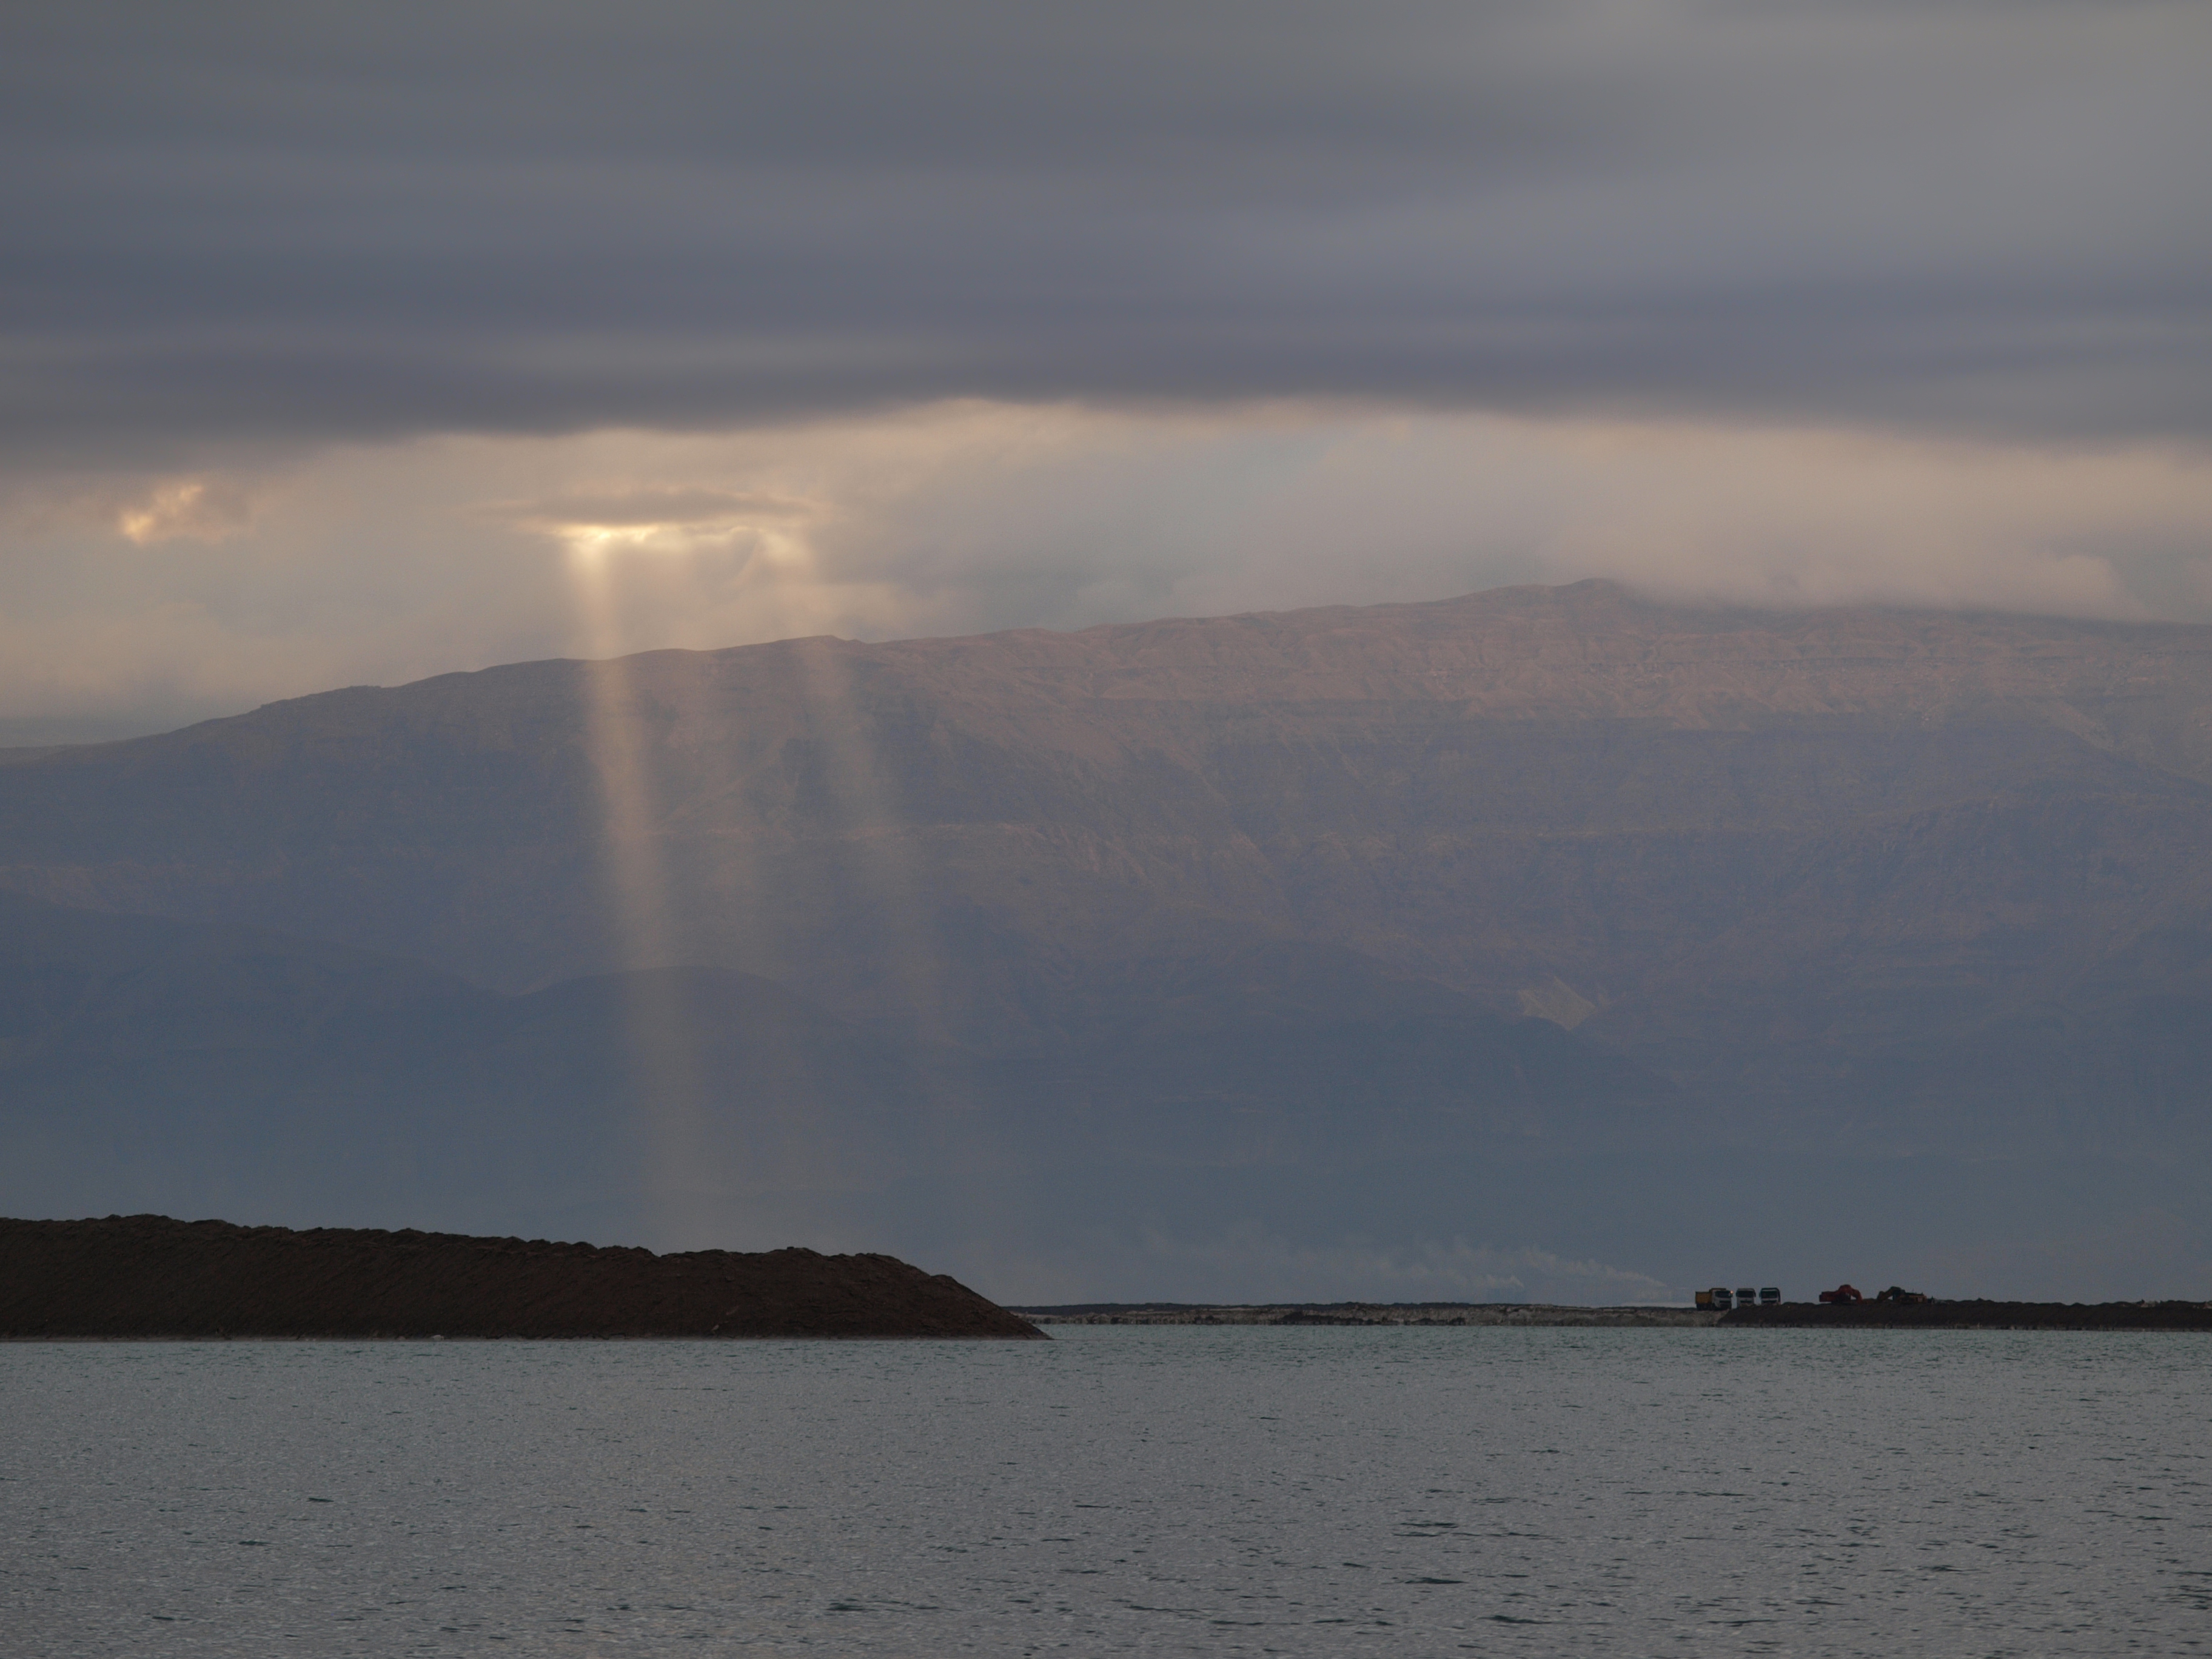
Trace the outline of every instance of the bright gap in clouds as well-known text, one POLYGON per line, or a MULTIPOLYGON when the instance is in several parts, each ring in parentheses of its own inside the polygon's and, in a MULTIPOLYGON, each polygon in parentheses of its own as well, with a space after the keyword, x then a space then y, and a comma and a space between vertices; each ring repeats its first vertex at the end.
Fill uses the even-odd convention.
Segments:
POLYGON ((2202 452, 2172 447, 2052 449, 1829 430, 1571 420, 1281 404, 1200 412, 971 403, 719 434, 424 439, 167 477, 19 486, 4 502, 12 558, 0 578, 0 738, 52 742, 154 730, 344 683, 387 683, 529 658, 723 646, 817 632, 875 638, 1434 598, 1504 583, 1613 576, 1662 593, 1786 605, 1867 601, 2212 621, 2212 465, 2202 452))

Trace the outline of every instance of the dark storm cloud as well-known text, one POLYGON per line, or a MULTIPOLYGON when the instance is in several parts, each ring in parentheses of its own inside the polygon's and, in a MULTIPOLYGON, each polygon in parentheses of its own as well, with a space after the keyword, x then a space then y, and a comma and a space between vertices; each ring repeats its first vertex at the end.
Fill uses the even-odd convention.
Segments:
POLYGON ((945 396, 1147 399, 1323 395, 1528 409, 1591 408, 1920 422, 2065 437, 2203 433, 2212 423, 2211 8, 2126 3, 1702 3, 1698 0, 1561 0, 1531 5, 1111 5, 98 4, 15 11, 0 54, 0 432, 17 455, 149 454, 189 441, 698 425, 945 396))

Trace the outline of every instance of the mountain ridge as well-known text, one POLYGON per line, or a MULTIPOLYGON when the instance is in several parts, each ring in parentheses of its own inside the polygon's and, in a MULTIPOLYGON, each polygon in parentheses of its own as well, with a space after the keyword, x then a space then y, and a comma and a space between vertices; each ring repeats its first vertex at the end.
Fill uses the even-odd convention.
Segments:
POLYGON ((2212 628, 1873 609, 1778 612, 1668 604, 1589 582, 1441 601, 866 645, 823 638, 590 663, 556 660, 300 699, 164 736, 15 758, 0 768, 0 889, 83 908, 253 927, 388 953, 506 995, 680 967, 750 975, 895 1050, 927 1087, 981 1103, 969 1163, 1073 1169, 1110 1151, 1133 1169, 1306 1169, 1449 1141, 1452 1158, 1496 1159, 1520 1131, 1612 1158, 1643 1147, 1881 1148, 1885 1157, 2140 1156, 2203 1144, 2212 1122, 2212 628))

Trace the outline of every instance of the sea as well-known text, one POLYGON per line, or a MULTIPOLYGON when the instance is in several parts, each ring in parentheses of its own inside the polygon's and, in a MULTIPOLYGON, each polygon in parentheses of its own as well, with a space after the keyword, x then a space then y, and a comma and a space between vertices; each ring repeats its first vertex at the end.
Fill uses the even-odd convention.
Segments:
POLYGON ((2204 1334, 1408 1328, 1059 1327, 1051 1343, 569 1341, 0 1343, 0 1652, 8 1655, 2176 1655, 2212 1649, 2212 1337, 2204 1334))

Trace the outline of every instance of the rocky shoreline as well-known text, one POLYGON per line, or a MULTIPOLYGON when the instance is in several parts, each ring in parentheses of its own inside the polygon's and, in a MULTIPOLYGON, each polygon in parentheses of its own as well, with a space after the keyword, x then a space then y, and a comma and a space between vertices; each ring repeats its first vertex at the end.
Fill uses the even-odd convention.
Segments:
POLYGON ((1711 1326, 1722 1317, 1714 1310, 1668 1306, 1595 1307, 1519 1304, 1386 1304, 1342 1303, 1322 1304, 1073 1304, 1014 1310, 1040 1325, 1462 1326, 1711 1326))
POLYGON ((2174 1301, 2085 1304, 1972 1301, 1836 1305, 1805 1303, 1725 1310, 1666 1305, 1583 1306, 1509 1304, 1088 1304, 1024 1307, 1013 1310, 1039 1325, 1623 1327, 1672 1328, 1691 1327, 1968 1329, 2130 1330, 2212 1330, 2212 1304, 2174 1301))
POLYGON ((500 1338, 777 1337, 1042 1339, 1038 1328, 955 1281, 882 1255, 824 1255, 799 1248, 756 1254, 708 1251, 659 1255, 646 1249, 401 1231, 253 1227, 151 1216, 44 1222, 0 1218, 0 1338, 500 1338))
POLYGON ((1938 1299, 1920 1303, 1793 1304, 1734 1310, 1719 1315, 1717 1322, 1725 1326, 1758 1328, 2106 1330, 2212 1330, 2212 1304, 2183 1301, 2071 1304, 1938 1299))

